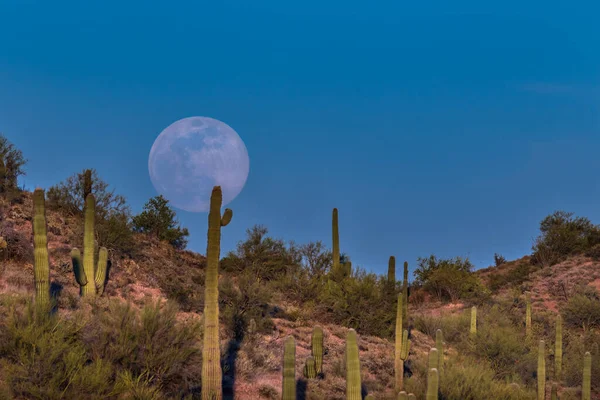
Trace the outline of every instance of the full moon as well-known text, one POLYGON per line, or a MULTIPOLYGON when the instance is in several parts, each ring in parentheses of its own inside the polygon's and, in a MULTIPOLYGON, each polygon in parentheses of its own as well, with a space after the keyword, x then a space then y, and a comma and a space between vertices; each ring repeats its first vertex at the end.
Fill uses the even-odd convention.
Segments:
POLYGON ((223 195, 223 206, 229 203, 242 191, 249 173, 249 159, 246 147, 239 135, 228 125, 218 120, 206 117, 189 117, 177 121, 165 128, 156 139, 151 149, 148 162, 150 178, 155 189, 176 207, 191 212, 208 212, 210 203, 210 197, 213 186, 221 186, 223 195))

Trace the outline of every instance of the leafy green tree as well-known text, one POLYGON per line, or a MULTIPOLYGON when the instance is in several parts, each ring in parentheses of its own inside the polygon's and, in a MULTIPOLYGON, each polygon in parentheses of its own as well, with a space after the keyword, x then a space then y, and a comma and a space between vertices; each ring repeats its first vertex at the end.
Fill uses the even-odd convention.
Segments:
POLYGON ((421 286, 427 291, 433 294, 440 300, 446 300, 455 301, 472 293, 479 289, 479 283, 476 277, 472 273, 473 265, 468 258, 455 257, 454 259, 438 259, 434 254, 426 258, 418 258, 418 266, 414 273, 417 285, 421 286))
POLYGON ((18 189, 17 181, 19 176, 26 175, 23 168, 27 161, 23 156, 22 152, 13 145, 4 135, 0 134, 0 193, 18 189))
POLYGON ((552 214, 544 218, 540 223, 540 235, 536 240, 532 249, 534 252, 533 257, 533 261, 546 267, 562 260, 571 255, 582 254, 596 245, 600 243, 600 228, 596 225, 592 224, 588 218, 582 217, 575 217, 573 213, 562 211, 557 211, 552 214))
POLYGON ((166 241, 177 249, 184 249, 187 245, 187 241, 186 237, 190 235, 187 228, 181 228, 176 218, 176 213, 169 205, 167 200, 161 195, 152 198, 145 204, 142 213, 133 217, 133 226, 135 231, 153 236, 162 241, 166 241))

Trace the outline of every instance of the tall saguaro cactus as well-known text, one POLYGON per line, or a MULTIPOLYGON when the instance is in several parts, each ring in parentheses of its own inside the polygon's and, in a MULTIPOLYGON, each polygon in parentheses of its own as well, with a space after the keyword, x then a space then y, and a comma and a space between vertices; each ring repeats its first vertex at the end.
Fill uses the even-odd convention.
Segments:
POLYGON ((215 186, 212 191, 210 202, 210 209, 208 217, 207 259, 206 264, 204 320, 204 334, 202 354, 203 358, 202 369, 202 400, 222 400, 222 373, 220 361, 219 319, 218 296, 218 270, 220 254, 221 227, 226 226, 231 221, 233 213, 227 208, 221 217, 222 193, 220 186, 215 186))
POLYGON ((403 286, 402 290, 403 300, 403 309, 402 313, 403 323, 403 328, 408 330, 408 262, 405 261, 403 267, 403 286))
POLYGON ((49 270, 49 258, 47 244, 47 233, 45 207, 45 199, 44 192, 41 188, 37 188, 34 192, 33 197, 33 206, 34 210, 33 223, 34 247, 34 272, 36 296, 36 305, 43 308, 49 307, 50 301, 49 270))
POLYGON ((471 313, 470 332, 471 336, 476 335, 477 331, 477 310, 476 306, 473 306, 471 309, 471 313))
POLYGON ((554 356, 555 364, 555 380, 560 380, 562 373, 562 358, 563 354, 562 341, 563 337, 562 328, 562 318, 559 312, 556 318, 555 348, 554 356))
POLYGON ((79 249, 75 248, 72 250, 71 255, 73 269, 76 280, 80 287, 80 293, 82 297, 94 298, 97 294, 102 294, 104 290, 107 269, 108 257, 107 249, 103 247, 99 249, 98 261, 96 265, 94 255, 95 251, 94 236, 95 214, 95 198, 93 194, 88 194, 85 201, 84 216, 84 246, 83 263, 79 249))
POLYGON ((591 370, 592 358, 590 352, 586 352, 584 356, 583 380, 582 387, 582 400, 591 400, 591 370))
POLYGON ((404 363, 407 359, 409 354, 410 342, 408 338, 408 331, 403 329, 403 319, 402 315, 403 305, 403 298, 402 294, 398 294, 397 313, 395 335, 395 391, 396 393, 400 392, 403 388, 404 363))
POLYGON ((443 372, 444 355, 443 338, 443 333, 441 329, 437 329, 436 334, 436 346, 438 353, 438 372, 440 376, 440 379, 443 372))
POLYGON ((543 339, 539 341, 538 355, 537 378, 537 396, 538 400, 544 400, 545 398, 546 371, 545 364, 545 343, 543 339))
POLYGON ((315 326, 312 333, 311 342, 311 353, 315 363, 316 374, 321 374, 323 371, 323 329, 319 326, 315 326))
POLYGON ((530 293, 526 293, 526 334, 527 338, 531 337, 532 314, 531 307, 531 300, 530 293))
POLYGON ((284 346, 283 374, 282 391, 282 400, 296 400, 296 389, 295 366, 296 345, 293 336, 288 336, 285 341, 284 346))
POLYGON ((354 329, 350 329, 347 334, 346 343, 346 351, 345 355, 346 359, 346 372, 347 376, 346 383, 346 400, 362 400, 359 352, 356 332, 354 329))
POLYGON ((333 263, 332 270, 334 274, 338 274, 340 269, 340 252, 339 239, 338 216, 338 209, 334 207, 332 214, 332 241, 333 263))

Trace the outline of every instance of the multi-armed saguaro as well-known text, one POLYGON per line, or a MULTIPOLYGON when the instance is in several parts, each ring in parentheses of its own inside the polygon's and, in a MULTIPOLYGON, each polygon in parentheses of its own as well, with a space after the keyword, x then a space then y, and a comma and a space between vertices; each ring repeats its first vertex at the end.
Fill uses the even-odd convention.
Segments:
POLYGON ((77 282, 80 286, 80 294, 84 297, 95 297, 97 293, 102 294, 105 286, 108 257, 107 249, 103 247, 99 249, 98 262, 96 266, 94 261, 95 245, 94 236, 95 214, 95 198, 93 194, 88 194, 85 201, 84 214, 84 247, 83 262, 82 264, 80 249, 74 248, 71 253, 72 264, 75 277, 77 282))
POLYGON ((47 234, 44 191, 38 187, 34 192, 33 197, 34 214, 33 221, 34 247, 34 271, 36 295, 36 305, 43 308, 47 308, 50 303, 49 268, 49 258, 47 244, 47 234))
POLYGON ((395 331, 395 392, 398 393, 403 390, 404 363, 408 358, 410 346, 410 341, 408 338, 408 331, 403 329, 403 294, 398 295, 396 324, 395 331))
POLYGON ((361 387, 359 352, 356 332, 354 329, 350 329, 347 334, 346 343, 346 351, 345 355, 346 359, 346 373, 347 377, 346 386, 346 400, 362 400, 361 387))
POLYGON ((226 225, 232 220, 232 211, 227 208, 221 217, 222 193, 220 186, 215 186, 212 190, 208 220, 207 262, 205 284, 204 329, 202 375, 202 400, 222 400, 222 373, 220 361, 219 320, 218 297, 218 269, 220 254, 221 227, 226 225))

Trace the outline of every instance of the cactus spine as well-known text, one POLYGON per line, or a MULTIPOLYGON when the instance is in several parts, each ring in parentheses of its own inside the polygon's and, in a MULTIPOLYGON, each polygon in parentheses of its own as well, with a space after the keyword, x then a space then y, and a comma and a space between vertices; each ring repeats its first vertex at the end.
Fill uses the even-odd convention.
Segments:
POLYGON ((427 385, 426 400, 438 400, 439 380, 438 370, 435 368, 431 368, 428 372, 427 385))
POLYGON ((545 383, 546 379, 545 358, 545 344, 544 340, 539 341, 538 355, 537 378, 537 384, 538 388, 537 390, 538 400, 545 400, 545 383))
POLYGON ((526 296, 526 336, 529 338, 531 335, 532 315, 531 314, 531 298, 529 293, 527 293, 526 296))
POLYGON ((477 334, 477 310, 476 306, 473 306, 471 309, 471 316, 470 329, 470 333, 472 336, 477 334))
POLYGON ((322 366, 323 368, 323 329, 319 326, 315 326, 312 333, 311 344, 311 353, 315 363, 316 374, 321 374, 323 371, 322 366))
POLYGON ((284 346, 283 374, 282 393, 282 400, 295 400, 296 398, 295 364, 295 359, 296 347, 294 338, 292 336, 288 336, 285 341, 284 346))
POLYGON ((108 259, 108 254, 107 249, 103 247, 99 249, 98 262, 96 266, 94 262, 94 250, 95 198, 93 194, 89 194, 86 198, 84 212, 84 246, 83 263, 79 249, 74 248, 71 253, 72 264, 75 277, 77 282, 80 286, 80 296, 94 298, 97 293, 101 295, 104 291, 108 259))
POLYGON ((443 333, 441 329, 437 329, 436 334, 436 348, 438 352, 438 365, 437 367, 440 378, 443 373, 444 351, 443 342, 443 333))
POLYGON ((47 244, 47 234, 44 191, 38 187, 34 192, 33 197, 34 216, 33 221, 34 249, 34 272, 36 296, 36 305, 43 308, 48 308, 50 304, 49 267, 49 258, 47 244))
POLYGON ((395 271, 396 270, 395 265, 395 258, 394 256, 390 256, 388 264, 388 283, 389 287, 395 291, 396 280, 396 276, 395 271))
POLYGON ((220 359, 219 322, 218 293, 218 270, 220 251, 221 227, 226 225, 231 221, 232 211, 227 208, 221 217, 222 193, 220 186, 215 186, 212 191, 208 219, 207 262, 205 284, 204 327, 202 375, 202 400, 222 400, 222 373, 220 359))
POLYGON ((313 379, 316 378, 317 372, 316 374, 315 359, 311 356, 310 356, 306 359, 304 369, 304 376, 309 379, 313 379))
POLYGON ((410 342, 408 338, 408 331, 403 329, 403 320, 402 316, 403 304, 403 294, 398 295, 396 327, 395 330, 395 389, 396 393, 400 392, 403 388, 404 363, 407 359, 409 354, 410 342))
POLYGON ((562 332, 562 318, 560 314, 557 314, 556 321, 556 325, 555 348, 555 355, 554 353, 555 360, 555 380, 560 380, 562 373, 562 355, 563 357, 562 340, 563 337, 562 332))
POLYGON ((590 352, 586 352, 584 356, 583 380, 582 387, 582 400, 591 400, 591 368, 592 358, 590 352))
POLYGON ((405 261, 403 267, 403 286, 402 290, 403 298, 403 307, 402 316, 404 325, 403 326, 404 329, 408 329, 408 262, 405 261))
POLYGON ((347 334, 346 343, 346 351, 345 355, 346 359, 346 400, 362 400, 361 387, 360 364, 357 337, 356 333, 354 329, 350 329, 347 334))
POLYGON ((337 208, 334 208, 332 214, 332 235, 333 249, 332 247, 333 255, 333 263, 332 270, 334 273, 334 275, 339 273, 340 267, 340 254, 339 239, 338 216, 338 212, 337 208))

